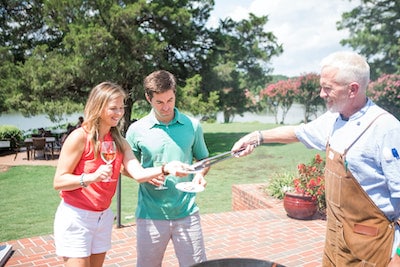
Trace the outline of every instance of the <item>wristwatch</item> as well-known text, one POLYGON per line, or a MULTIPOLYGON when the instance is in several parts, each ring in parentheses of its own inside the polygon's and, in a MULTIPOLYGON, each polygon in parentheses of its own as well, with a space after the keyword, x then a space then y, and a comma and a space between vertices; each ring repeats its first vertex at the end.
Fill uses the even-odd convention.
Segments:
POLYGON ((397 255, 400 256, 400 247, 397 247, 396 252, 397 255))

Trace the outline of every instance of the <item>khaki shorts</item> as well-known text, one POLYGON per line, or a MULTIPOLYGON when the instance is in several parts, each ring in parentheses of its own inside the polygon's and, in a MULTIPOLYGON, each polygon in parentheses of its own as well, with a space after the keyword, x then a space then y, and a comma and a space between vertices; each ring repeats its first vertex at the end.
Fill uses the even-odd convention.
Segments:
POLYGON ((189 266, 206 260, 206 256, 203 236, 201 227, 201 223, 199 213, 194 214, 181 219, 173 220, 161 220, 141 219, 139 217, 136 221, 137 225, 137 267, 148 267, 161 266, 165 251, 170 240, 172 240, 175 252, 180 266, 189 266))

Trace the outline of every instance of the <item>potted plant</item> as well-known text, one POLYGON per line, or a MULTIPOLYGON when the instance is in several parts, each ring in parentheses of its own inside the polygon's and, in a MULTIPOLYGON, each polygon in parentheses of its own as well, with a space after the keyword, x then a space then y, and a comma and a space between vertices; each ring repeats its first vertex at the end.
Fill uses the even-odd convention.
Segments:
POLYGON ((326 206, 325 197, 325 181, 324 176, 325 160, 317 153, 314 158, 307 164, 301 163, 297 165, 298 175, 293 180, 293 190, 286 192, 284 199, 284 207, 288 214, 288 216, 301 219, 311 218, 318 210, 322 215, 325 211, 326 206), (300 214, 304 211, 304 215, 300 214))
POLYGON ((278 199, 282 200, 287 192, 293 190, 294 186, 294 185, 293 181, 295 176, 296 175, 291 172, 284 171, 282 172, 277 172, 272 174, 265 189, 267 194, 278 199))

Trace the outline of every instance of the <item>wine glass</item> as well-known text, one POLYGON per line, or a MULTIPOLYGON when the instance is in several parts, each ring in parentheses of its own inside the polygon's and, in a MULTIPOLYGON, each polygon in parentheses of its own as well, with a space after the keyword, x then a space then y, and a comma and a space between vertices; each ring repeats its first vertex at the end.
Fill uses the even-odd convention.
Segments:
MULTIPOLYGON (((115 160, 116 156, 116 145, 114 141, 103 141, 101 144, 101 149, 100 154, 102 159, 106 164, 110 164, 115 160)), ((103 182, 110 182, 115 181, 110 178, 112 177, 108 177, 108 178, 103 180, 103 182)))
MULTIPOLYGON (((157 154, 156 154, 154 158, 153 165, 154 167, 163 166, 161 165, 165 164, 164 159, 164 155, 161 153, 157 154)), ((165 176, 164 183, 155 188, 155 190, 164 190, 169 188, 165 186, 166 178, 165 176)))

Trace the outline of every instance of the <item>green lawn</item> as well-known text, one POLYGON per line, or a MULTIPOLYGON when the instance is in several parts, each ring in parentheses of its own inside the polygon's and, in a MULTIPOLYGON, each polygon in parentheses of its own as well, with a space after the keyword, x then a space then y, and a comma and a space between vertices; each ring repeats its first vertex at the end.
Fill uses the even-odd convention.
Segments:
MULTIPOLYGON (((0 242, 34 236, 52 233, 54 212, 59 202, 58 193, 52 188, 52 184, 55 168, 46 166, 18 166, 10 168, 7 172, 0 173, 0 186, 1 190, 0 207, 0 242)), ((301 143, 286 145, 266 145, 259 147, 249 156, 242 158, 233 158, 222 162, 213 166, 206 178, 208 182, 207 189, 197 195, 197 200, 201 213, 217 213, 231 210, 231 188, 232 184, 261 183, 267 182, 269 177, 273 174, 281 172, 291 172, 295 173, 297 164, 311 159, 317 151, 306 149, 301 143)), ((250 131, 275 127, 276 125, 256 123, 203 124, 206 141, 212 156, 222 152, 228 151, 236 140, 250 131)), ((133 223, 137 197, 137 183, 126 177, 122 177, 121 210, 121 224, 133 223)), ((112 207, 116 213, 116 197, 115 197, 112 207)))

